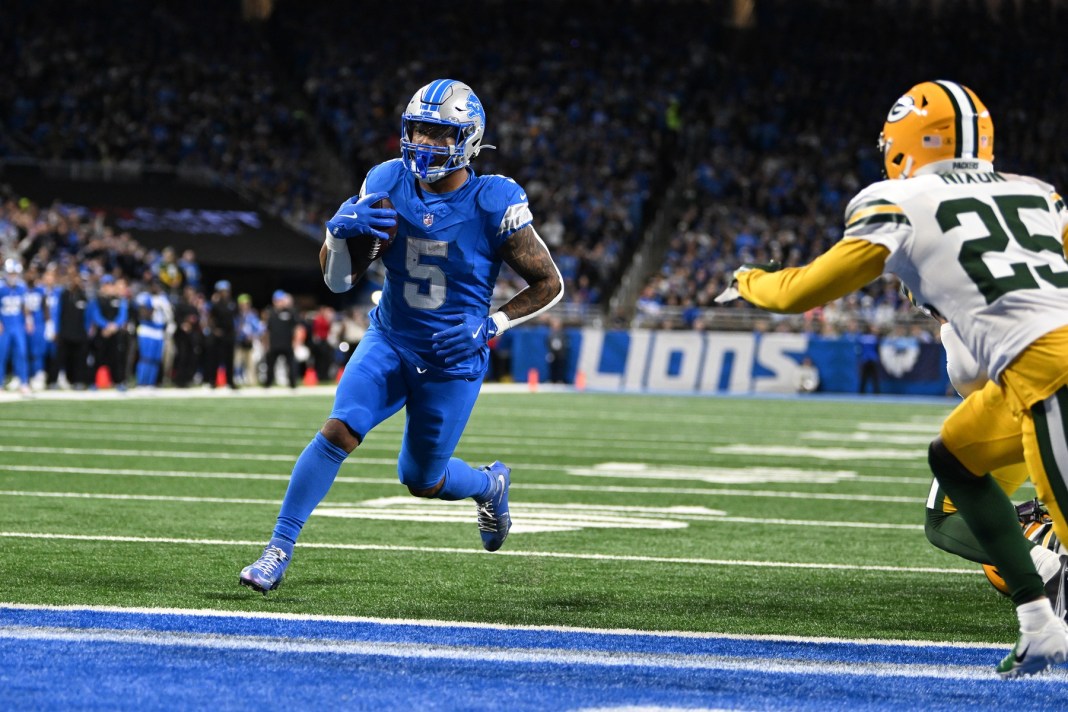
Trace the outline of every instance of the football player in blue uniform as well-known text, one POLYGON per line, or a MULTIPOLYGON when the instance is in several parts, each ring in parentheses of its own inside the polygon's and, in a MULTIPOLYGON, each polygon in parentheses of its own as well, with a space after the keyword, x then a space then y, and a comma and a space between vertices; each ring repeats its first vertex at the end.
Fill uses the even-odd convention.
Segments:
POLYGON ((495 552, 504 542, 511 525, 508 503, 510 468, 499 462, 477 469, 452 456, 476 400, 489 361, 487 341, 509 328, 542 314, 563 297, 563 280, 546 246, 535 231, 525 191, 509 177, 476 174, 469 163, 481 151, 486 119, 482 104, 468 85, 444 78, 418 89, 401 117, 401 157, 372 167, 359 194, 344 203, 327 225, 320 261, 326 283, 335 293, 350 290, 374 259, 381 257, 387 274, 379 304, 370 314, 370 326, 344 371, 329 418, 296 462, 272 537, 258 560, 241 571, 239 582, 265 594, 278 586, 291 559, 294 543, 309 515, 327 493, 344 459, 383 421, 405 407, 406 424, 398 462, 398 477, 414 496, 448 500, 475 499, 483 548, 495 552), (490 315, 492 291, 502 263, 508 263, 529 285, 490 315))
POLYGON ((155 388, 158 383, 166 336, 174 321, 173 308, 168 298, 162 291, 162 284, 158 278, 152 277, 149 283, 149 290, 140 292, 135 298, 134 302, 137 309, 138 324, 136 329, 138 349, 138 359, 136 367, 136 384, 138 388, 155 388))
POLYGON ((31 268, 28 272, 27 289, 25 296, 26 310, 33 322, 33 331, 27 335, 30 369, 29 367, 30 379, 29 384, 33 390, 40 390, 44 387, 46 378, 45 369, 45 361, 47 349, 46 326, 48 319, 45 288, 40 282, 35 271, 31 268))
POLYGON ((29 393, 29 364, 27 335, 33 333, 33 320, 27 311, 26 300, 27 288, 21 277, 23 269, 20 261, 12 257, 4 261, 4 279, 0 286, 0 384, 4 383, 9 355, 15 375, 18 380, 18 388, 23 393, 29 393))

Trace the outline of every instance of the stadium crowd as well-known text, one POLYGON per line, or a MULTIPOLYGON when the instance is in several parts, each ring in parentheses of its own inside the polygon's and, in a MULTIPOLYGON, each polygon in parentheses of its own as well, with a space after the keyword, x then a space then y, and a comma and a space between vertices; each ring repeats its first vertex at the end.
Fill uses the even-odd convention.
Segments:
MULTIPOLYGON (((863 187, 882 178, 876 136, 891 102, 912 82, 949 75, 976 88, 987 101, 997 125, 995 152, 1000 170, 1035 176, 1059 186, 1068 186, 1068 146, 1055 135, 1068 113, 1068 82, 1061 72, 1047 74, 1042 68, 1066 66, 1068 47, 1057 33, 1034 30, 1066 21, 1068 10, 1062 5, 1039 3, 1000 3, 1001 31, 993 35, 983 15, 1000 4, 882 2, 861 13, 839 12, 834 3, 760 3, 775 9, 761 15, 760 42, 710 44, 692 56, 704 68, 699 81, 684 88, 684 142, 691 157, 675 189, 684 196, 661 267, 646 280, 636 304, 638 325, 691 328, 715 317, 713 298, 728 285, 731 273, 739 264, 777 262, 785 266, 803 265, 841 238, 845 204, 863 187), (985 47, 986 62, 968 62, 958 49, 961 45, 985 47), (878 51, 869 50, 870 28, 892 26, 901 31, 880 34, 878 51), (1039 85, 1020 81, 1021 67, 1044 75, 1039 85), (915 65, 918 58, 924 63, 915 76, 903 77, 899 68, 915 65), (952 34, 955 43, 939 41, 952 34)), ((912 311, 893 280, 882 280, 790 324, 833 334, 873 324, 885 331, 912 311)), ((740 299, 725 308, 748 311, 755 309, 740 299)))
MULTIPOLYGON (((1067 11, 1056 3, 906 3, 879 0, 864 13, 841 12, 840 2, 761 1, 752 29, 732 27, 715 4, 686 2, 489 3, 461 0, 448 5, 421 0, 405 4, 405 17, 425 19, 434 32, 415 40, 407 32, 365 32, 353 41, 325 41, 352 9, 341 0, 316 3, 278 2, 271 19, 261 24, 243 22, 238 4, 115 2, 104 14, 95 3, 13 0, 0 27, 0 55, 9 71, 0 74, 0 157, 163 164, 190 171, 205 171, 253 196, 260 205, 319 236, 323 219, 353 191, 370 165, 398 155, 399 115, 412 91, 432 76, 459 76, 477 89, 489 112, 488 142, 500 145, 476 159, 479 172, 509 174, 526 187, 538 226, 563 272, 573 316, 605 306, 658 208, 671 211, 652 274, 636 295, 636 325, 688 329, 715 321, 711 302, 740 262, 802 264, 840 237, 844 204, 862 186, 880 177, 875 138, 889 101, 917 78, 948 74, 980 89, 998 120, 999 166, 1068 185, 1066 144, 1055 140, 1057 124, 1068 112, 1063 68, 1068 50, 1056 33, 1033 29, 1062 25, 1067 11), (948 33, 985 48, 988 62, 966 64, 942 38, 948 33), (1035 85, 1017 80, 1022 67, 1042 76, 1043 100, 1023 95, 1035 85), (343 185, 324 185, 324 159, 348 176, 343 185), (877 52, 870 44, 872 26, 902 28, 879 36, 877 52), (991 33, 987 13, 1002 12, 1002 32, 991 33)), ((804 328, 835 331, 852 322, 888 325, 908 309, 892 283, 878 282, 805 320, 804 328)), ((126 237, 102 234, 96 242, 118 260, 144 261, 126 237)), ((506 272, 501 297, 521 286, 506 272)), ((750 309, 738 301, 729 310, 750 309)))
POLYGON ((4 263, 0 293, 0 384, 4 383, 9 362, 12 377, 7 386, 25 392, 51 387, 81 389, 103 386, 152 388, 164 384, 180 387, 207 386, 275 385, 276 379, 291 387, 334 379, 367 329, 366 311, 354 307, 339 313, 327 306, 309 305, 298 311, 291 294, 276 289, 269 305, 255 306, 248 294, 233 295, 229 280, 219 280, 210 286, 201 284, 201 270, 193 251, 149 250, 96 216, 54 205, 43 209, 27 199, 0 193, 0 254, 4 263))

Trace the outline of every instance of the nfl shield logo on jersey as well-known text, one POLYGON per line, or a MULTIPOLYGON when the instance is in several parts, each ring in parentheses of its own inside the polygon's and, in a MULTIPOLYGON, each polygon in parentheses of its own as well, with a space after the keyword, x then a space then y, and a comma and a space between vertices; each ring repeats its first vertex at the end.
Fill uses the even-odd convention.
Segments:
POLYGON ((433 213, 428 212, 423 215, 423 223, 426 227, 430 227, 434 221, 434 217, 433 213))

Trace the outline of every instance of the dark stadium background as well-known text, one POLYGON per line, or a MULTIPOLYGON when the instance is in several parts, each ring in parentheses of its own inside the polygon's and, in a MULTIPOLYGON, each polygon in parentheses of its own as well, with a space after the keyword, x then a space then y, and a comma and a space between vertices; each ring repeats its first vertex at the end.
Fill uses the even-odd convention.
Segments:
MULTIPOLYGON (((125 276, 135 293, 166 245, 195 250, 206 295, 215 280, 226 278, 263 308, 276 288, 292 292, 301 308, 368 306, 376 277, 347 295, 330 295, 318 274, 315 254, 324 221, 359 185, 371 165, 398 155, 398 115, 415 89, 438 76, 456 77, 475 87, 488 112, 487 150, 474 163, 478 171, 509 174, 527 188, 536 221, 566 277, 567 299, 554 313, 568 325, 729 330, 767 329, 766 317, 742 303, 716 308, 711 302, 739 262, 772 260, 801 265, 839 239, 842 208, 857 190, 881 176, 875 140, 889 106, 908 86, 931 78, 951 78, 977 90, 995 116, 998 169, 1028 173, 1061 186, 1068 182, 1066 55, 1064 3, 1047 0, 836 1, 830 0, 446 2, 418 0, 390 6, 363 2, 229 1, 102 2, 7 0, 0 25, 0 220, 17 224, 7 241, 35 234, 18 255, 25 263, 125 276), (48 209, 57 203, 89 211, 71 213, 62 235, 48 209), (107 245, 94 244, 93 214, 103 214, 107 245)), ((841 301, 832 312, 774 323, 774 329, 837 334, 877 321, 886 331, 899 322, 929 335, 935 326, 911 311, 889 279, 841 301)), ((502 300, 523 284, 507 273, 497 295, 502 300)))

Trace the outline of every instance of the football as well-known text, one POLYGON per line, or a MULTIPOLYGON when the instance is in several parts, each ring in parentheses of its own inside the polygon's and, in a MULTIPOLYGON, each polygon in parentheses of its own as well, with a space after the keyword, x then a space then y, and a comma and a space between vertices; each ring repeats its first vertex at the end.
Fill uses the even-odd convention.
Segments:
MULTIPOLYGON (((348 239, 348 246, 354 262, 354 266, 360 266, 363 270, 373 261, 383 256, 390 246, 397 233, 397 226, 395 225, 391 228, 383 229, 389 237, 388 241, 369 236, 364 236, 348 239)), ((394 208, 393 204, 387 197, 373 203, 371 207, 376 208, 394 208)))
MULTIPOLYGON (((395 206, 388 197, 386 197, 376 202, 371 206, 374 208, 384 208, 393 209, 395 206)), ((393 227, 384 230, 389 236, 391 242, 396 237, 397 231, 397 227, 396 223, 393 227)))

